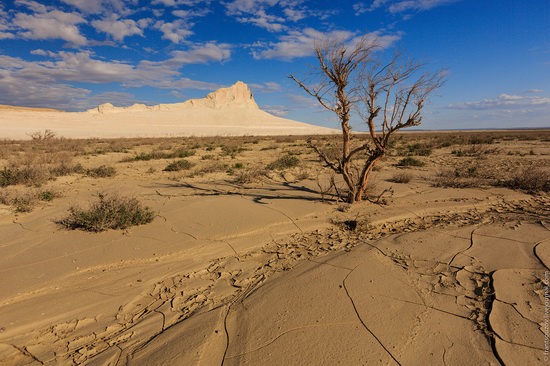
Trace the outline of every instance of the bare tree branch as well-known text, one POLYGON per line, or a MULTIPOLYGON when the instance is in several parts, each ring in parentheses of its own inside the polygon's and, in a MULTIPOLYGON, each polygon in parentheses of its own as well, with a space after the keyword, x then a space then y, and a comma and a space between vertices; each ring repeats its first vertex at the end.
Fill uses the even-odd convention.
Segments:
POLYGON ((332 160, 317 146, 311 145, 325 165, 341 176, 347 186, 347 202, 351 203, 363 200, 370 175, 377 162, 385 155, 392 135, 400 129, 419 125, 422 120, 422 111, 429 95, 444 83, 444 74, 440 72, 433 73, 427 72, 416 76, 426 64, 403 60, 403 53, 396 53, 386 64, 374 59, 375 51, 380 48, 379 44, 364 37, 349 45, 343 39, 325 39, 315 43, 314 50, 319 66, 313 74, 319 82, 310 87, 291 73, 290 78, 296 82, 300 88, 313 97, 326 109, 335 113, 338 118, 342 134, 342 142, 340 156, 332 160), (350 121, 354 110, 368 127, 370 141, 352 149, 353 134, 351 130, 350 121), (364 161, 358 163, 360 152, 365 152, 367 156, 364 161), (382 129, 377 131, 377 124, 382 129))

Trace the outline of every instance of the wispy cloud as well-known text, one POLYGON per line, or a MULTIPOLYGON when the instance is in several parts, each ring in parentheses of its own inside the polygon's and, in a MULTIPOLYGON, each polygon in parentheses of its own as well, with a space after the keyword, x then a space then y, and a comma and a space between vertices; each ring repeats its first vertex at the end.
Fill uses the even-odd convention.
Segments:
POLYGON ((204 3, 203 5, 207 4, 211 2, 211 0, 153 0, 152 3, 154 5, 163 5, 169 7, 177 7, 182 5, 189 6, 195 6, 204 3))
POLYGON ((378 9, 382 8, 393 14, 415 11, 426 11, 436 7, 442 6, 456 2, 461 0, 375 0, 369 3, 365 2, 354 3, 353 8, 357 16, 367 12, 371 12, 378 9))
POLYGON ((107 14, 116 13, 120 15, 127 15, 133 12, 133 7, 138 6, 138 0, 60 0, 64 3, 76 9, 84 14, 107 14))
POLYGON ((186 22, 182 19, 178 19, 172 22, 167 22, 160 20, 156 22, 153 27, 163 33, 162 38, 170 41, 175 44, 181 43, 188 37, 195 33, 190 29, 194 24, 186 22))
POLYGON ((283 117, 287 115, 290 111, 288 107, 287 106, 279 105, 263 105, 261 109, 271 114, 279 117, 283 117))
POLYGON ((313 10, 306 6, 304 0, 233 0, 224 3, 226 10, 226 14, 233 17, 239 22, 252 24, 271 32, 280 32, 289 30, 289 25, 310 17, 325 19, 335 12, 329 10, 323 11, 317 10, 313 10))
POLYGON ((279 92, 283 90, 282 86, 278 83, 274 82, 265 82, 263 83, 255 83, 249 84, 249 85, 253 91, 259 91, 267 93, 275 92, 279 92))
POLYGON ((117 82, 128 88, 148 86, 165 89, 183 89, 187 88, 211 90, 220 85, 189 79, 179 71, 183 66, 191 64, 202 64, 212 62, 222 62, 230 58, 231 53, 229 45, 212 43, 192 46, 189 50, 171 52, 168 59, 160 61, 149 61, 143 60, 135 64, 115 60, 105 61, 96 58, 91 51, 69 52, 54 52, 37 49, 33 51, 33 55, 45 57, 43 61, 28 61, 21 58, 0 55, 0 104, 20 104, 24 100, 26 105, 43 106, 56 106, 60 108, 66 108, 77 101, 90 95, 91 91, 82 87, 74 87, 72 83, 104 84, 117 82))
POLYGON ((19 3, 27 6, 35 12, 31 14, 21 12, 16 14, 12 22, 13 27, 17 29, 17 35, 22 38, 38 40, 55 39, 61 39, 76 45, 83 45, 87 43, 87 39, 82 35, 77 25, 87 22, 79 13, 70 13, 58 10, 49 10, 45 6, 31 2, 26 2, 20 1, 19 3))
POLYGON ((272 59, 291 60, 295 58, 310 56, 314 54, 314 46, 315 42, 324 38, 336 38, 341 39, 350 43, 356 42, 359 37, 365 36, 379 43, 382 48, 386 48, 392 45, 402 37, 403 33, 387 34, 378 31, 360 35, 355 32, 338 30, 339 31, 323 32, 311 28, 307 28, 299 31, 291 31, 286 35, 281 36, 278 42, 274 42, 267 45, 260 44, 253 46, 253 55, 255 59, 272 59))
POLYGON ((143 29, 147 27, 151 20, 147 18, 141 19, 137 22, 131 19, 121 19, 115 14, 101 20, 95 20, 91 22, 92 26, 99 32, 102 32, 107 34, 113 39, 117 41, 122 41, 126 37, 134 35, 143 36, 143 29))
POLYGON ((456 109, 469 109, 480 110, 503 109, 526 108, 550 107, 550 97, 534 96, 525 96, 505 94, 500 94, 496 99, 485 99, 480 101, 455 103, 448 105, 449 108, 456 109))

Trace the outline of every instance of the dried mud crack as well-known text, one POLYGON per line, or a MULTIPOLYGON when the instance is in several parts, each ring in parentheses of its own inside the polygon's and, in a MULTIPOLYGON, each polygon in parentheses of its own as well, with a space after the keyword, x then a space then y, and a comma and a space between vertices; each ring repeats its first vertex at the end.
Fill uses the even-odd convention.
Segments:
MULTIPOLYGON (((102 332, 87 332, 87 325, 95 325, 96 321, 87 319, 57 324, 47 328, 34 331, 31 335, 36 341, 29 345, 12 345, 30 359, 38 363, 63 362, 78 364, 90 361, 113 348, 120 349, 118 364, 130 361, 134 353, 166 330, 196 314, 227 306, 225 320, 231 309, 231 305, 247 297, 274 273, 291 269, 300 261, 307 260, 314 261, 318 258, 332 252, 351 249, 358 245, 367 244, 411 275, 414 281, 423 281, 427 278, 438 277, 438 282, 433 284, 432 291, 436 296, 447 296, 454 291, 464 300, 462 305, 471 309, 470 319, 488 338, 496 358, 503 364, 495 346, 495 333, 488 319, 495 301, 492 275, 480 268, 457 266, 452 264, 459 254, 463 254, 474 246, 473 240, 475 229, 470 233, 470 246, 456 253, 447 263, 410 258, 394 253, 387 253, 370 243, 393 234, 421 231, 429 229, 478 225, 489 222, 506 222, 511 218, 534 222, 542 220, 548 212, 547 203, 543 198, 531 201, 514 202, 502 202, 485 210, 475 209, 458 212, 445 212, 422 217, 413 217, 395 221, 388 221, 376 226, 363 222, 358 222, 352 228, 349 224, 337 225, 330 228, 308 233, 300 233, 245 254, 237 254, 212 261, 206 268, 191 273, 178 273, 157 282, 155 286, 121 307, 110 323, 105 325, 102 332), (44 347, 50 350, 46 359, 41 356, 40 360, 26 350, 32 346, 44 347), (143 325, 150 323, 156 325, 150 327, 153 331, 143 325)), ((344 287, 360 321, 398 365, 398 360, 366 325, 357 310, 344 278, 344 287)), ((225 362, 228 353, 230 332, 224 323, 227 343, 221 365, 225 362)), ((432 306, 422 297, 425 307, 446 312, 450 315, 461 316, 432 306)))

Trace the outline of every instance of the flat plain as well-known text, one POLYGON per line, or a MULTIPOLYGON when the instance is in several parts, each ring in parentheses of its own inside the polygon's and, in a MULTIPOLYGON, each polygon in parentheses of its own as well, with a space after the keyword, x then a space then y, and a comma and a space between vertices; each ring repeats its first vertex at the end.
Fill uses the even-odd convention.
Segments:
POLYGON ((309 143, 329 151, 338 149, 339 136, 210 137, 69 140, 47 131, 35 132, 30 140, 0 140, 0 365, 78 364, 103 365, 362 365, 455 365, 476 364, 537 365, 545 361, 545 333, 549 332, 545 309, 550 273, 550 130, 524 131, 418 132, 397 134, 391 151, 377 167, 365 202, 348 206, 337 197, 343 186, 318 160, 309 143), (110 230, 107 218, 94 228, 67 224, 70 214, 82 212, 105 197, 132 199, 153 214, 152 222, 110 230))

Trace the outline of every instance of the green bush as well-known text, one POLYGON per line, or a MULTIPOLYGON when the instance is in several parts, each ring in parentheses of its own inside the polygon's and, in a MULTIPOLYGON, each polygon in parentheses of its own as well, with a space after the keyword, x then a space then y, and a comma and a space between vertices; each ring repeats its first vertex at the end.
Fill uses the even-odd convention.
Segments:
POLYGON ((282 170, 298 166, 300 162, 299 158, 296 156, 291 155, 287 155, 282 157, 281 157, 273 162, 269 164, 268 163, 267 169, 272 170, 282 170))
POLYGON ((71 230, 78 229, 93 232, 99 232, 111 229, 125 229, 132 226, 142 225, 152 222, 155 216, 154 212, 150 208, 142 206, 140 202, 135 198, 131 197, 125 197, 118 195, 109 195, 101 193, 97 202, 92 203, 88 209, 84 210, 77 206, 69 207, 69 216, 55 221, 57 224, 71 230))
POLYGON ((187 170, 193 167, 195 165, 194 164, 185 159, 181 159, 181 160, 174 161, 164 168, 164 171, 176 171, 187 170))
POLYGON ((396 164, 399 166, 409 166, 420 167, 425 165, 426 164, 418 159, 411 157, 407 157, 402 159, 396 164))
POLYGON ((196 151, 183 148, 180 148, 172 152, 160 151, 153 151, 146 153, 141 153, 131 157, 121 160, 121 162, 142 161, 158 160, 163 159, 182 158, 189 157, 195 155, 196 151))
POLYGON ((400 172, 393 174, 393 175, 389 180, 390 182, 399 183, 408 183, 412 180, 413 176, 411 173, 407 172, 400 172))
POLYGON ((524 190, 530 192, 541 192, 539 191, 550 192, 550 172, 546 170, 539 168, 534 168, 532 169, 526 169, 522 171, 517 172, 509 179, 500 184, 504 186, 513 189, 517 189, 524 190))
POLYGON ((100 166, 96 168, 87 169, 86 171, 86 175, 87 175, 94 178, 102 177, 100 178, 110 177, 114 177, 116 174, 116 170, 114 167, 103 165, 100 166))
POLYGON ((409 144, 407 147, 407 155, 426 156, 427 156, 431 155, 432 151, 431 147, 427 145, 420 143, 416 143, 414 144, 409 144))

